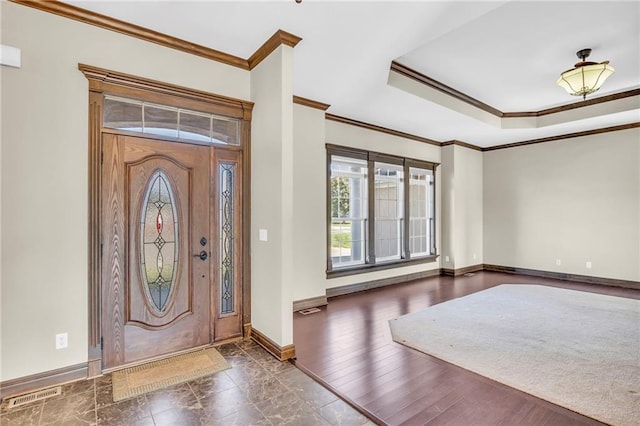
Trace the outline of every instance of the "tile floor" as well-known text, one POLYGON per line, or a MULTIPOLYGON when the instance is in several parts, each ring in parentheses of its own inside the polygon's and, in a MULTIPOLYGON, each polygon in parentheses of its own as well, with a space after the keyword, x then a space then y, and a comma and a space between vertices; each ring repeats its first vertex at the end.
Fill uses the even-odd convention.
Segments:
POLYGON ((107 425, 111 426, 122 425, 148 426, 155 425, 305 425, 373 425, 369 420, 288 362, 281 363, 251 341, 243 341, 217 347, 233 368, 206 377, 160 390, 116 403, 112 401, 111 376, 107 375, 99 378, 77 382, 63 386, 63 395, 7 410, 5 401, 0 407, 0 426, 27 425, 107 425))

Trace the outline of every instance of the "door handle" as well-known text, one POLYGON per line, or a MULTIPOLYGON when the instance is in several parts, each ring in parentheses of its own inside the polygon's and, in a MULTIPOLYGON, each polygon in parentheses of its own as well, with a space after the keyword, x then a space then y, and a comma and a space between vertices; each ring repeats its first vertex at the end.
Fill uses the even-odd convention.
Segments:
POLYGON ((206 251, 204 250, 203 249, 200 253, 196 254, 193 255, 193 257, 199 258, 203 261, 205 261, 208 257, 208 255, 206 251))

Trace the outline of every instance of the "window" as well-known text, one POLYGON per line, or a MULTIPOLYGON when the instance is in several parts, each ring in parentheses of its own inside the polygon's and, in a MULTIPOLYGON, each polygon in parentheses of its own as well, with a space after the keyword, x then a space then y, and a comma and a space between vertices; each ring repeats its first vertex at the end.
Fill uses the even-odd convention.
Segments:
POLYGON ((331 206, 331 220, 329 233, 331 242, 331 256, 334 267, 352 266, 365 264, 366 242, 368 210, 367 195, 367 178, 368 168, 367 161, 362 159, 333 156, 331 164, 330 192, 331 206))
POLYGON ((104 127, 159 136, 179 140, 183 140, 192 143, 234 145, 239 145, 240 141, 239 128, 239 120, 187 109, 155 104, 140 100, 104 95, 104 127))
POLYGON ((328 276, 337 276, 369 270, 385 268, 432 260, 436 256, 435 237, 435 169, 438 164, 348 148, 327 145, 328 165, 328 208, 329 217, 327 235, 328 256, 327 269, 328 276))

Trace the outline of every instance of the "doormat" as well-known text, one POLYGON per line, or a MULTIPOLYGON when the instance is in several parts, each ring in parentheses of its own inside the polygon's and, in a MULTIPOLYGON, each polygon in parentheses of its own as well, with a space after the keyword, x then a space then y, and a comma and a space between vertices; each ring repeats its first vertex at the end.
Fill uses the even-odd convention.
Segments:
POLYGON ((113 400, 115 402, 144 394, 156 390, 173 385, 186 382, 231 368, 222 355, 215 348, 209 348, 188 353, 112 372, 113 400))

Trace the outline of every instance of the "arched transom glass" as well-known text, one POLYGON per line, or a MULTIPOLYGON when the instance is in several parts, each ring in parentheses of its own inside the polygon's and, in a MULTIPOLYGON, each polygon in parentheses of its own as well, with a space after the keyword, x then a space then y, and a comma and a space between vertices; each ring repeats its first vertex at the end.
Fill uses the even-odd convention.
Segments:
POLYGON ((175 198, 171 183, 164 171, 156 170, 149 179, 141 207, 140 220, 140 236, 141 269, 145 291, 151 307, 159 313, 163 313, 166 309, 174 288, 179 251, 178 236, 178 219, 175 198))

